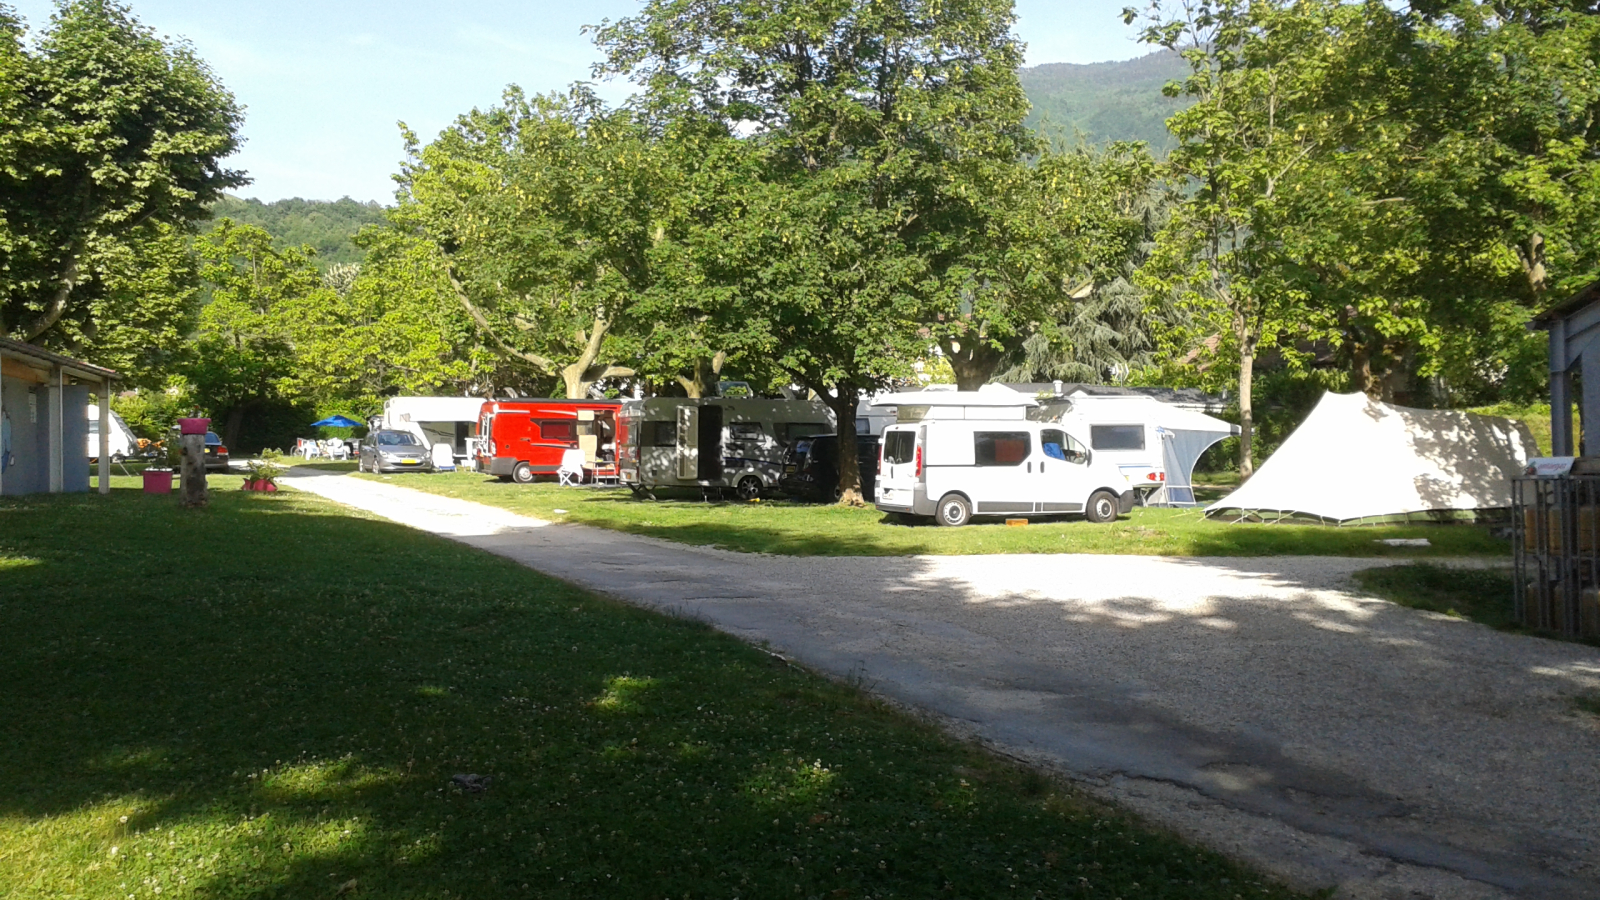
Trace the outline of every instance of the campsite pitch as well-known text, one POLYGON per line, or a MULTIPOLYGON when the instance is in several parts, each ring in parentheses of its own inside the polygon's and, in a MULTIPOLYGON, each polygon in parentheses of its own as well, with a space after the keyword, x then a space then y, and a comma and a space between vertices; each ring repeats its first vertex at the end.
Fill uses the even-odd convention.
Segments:
POLYGON ((1293 893, 1253 873, 888 710, 859 691, 809 674, 703 625, 606 601, 510 562, 300 493, 246 494, 235 479, 201 511, 179 510, 174 497, 142 495, 122 478, 110 497, 72 495, 0 500, 0 871, 0 895, 13 898, 424 897, 1054 897, 1283 898, 1293 893))
POLYGON ((997 520, 981 520, 961 528, 896 523, 875 509, 799 503, 777 499, 755 502, 707 502, 696 495, 663 496, 661 500, 636 499, 629 490, 503 483, 481 474, 462 471, 430 475, 354 476, 493 506, 543 520, 573 522, 690 544, 731 550, 801 556, 886 556, 1015 553, 1083 553, 1179 556, 1265 556, 1288 555, 1383 557, 1509 556, 1509 542, 1476 525, 1339 526, 1233 523, 1205 518, 1196 510, 1138 508, 1109 526, 1074 519, 1036 520, 1023 527, 1009 527, 997 520), (1381 540, 1427 538, 1429 546, 1391 546, 1381 540))

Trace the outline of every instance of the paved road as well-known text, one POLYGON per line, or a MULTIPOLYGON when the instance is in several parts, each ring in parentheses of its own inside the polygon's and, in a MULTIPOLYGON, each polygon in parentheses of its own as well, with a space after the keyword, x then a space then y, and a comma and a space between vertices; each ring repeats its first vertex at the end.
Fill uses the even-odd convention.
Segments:
POLYGON ((1571 708, 1574 694, 1600 688, 1600 650, 1517 636, 1360 596, 1347 577, 1374 561, 1320 558, 1198 559, 1072 555, 880 558, 788 558, 717 551, 572 525, 550 525, 500 510, 385 484, 300 470, 291 473, 293 486, 488 550, 558 577, 632 602, 703 619, 821 671, 859 678, 883 696, 935 714, 956 730, 1067 774, 1099 795, 1306 887, 1340 885, 1340 896, 1368 898, 1600 897, 1600 725, 1571 708))

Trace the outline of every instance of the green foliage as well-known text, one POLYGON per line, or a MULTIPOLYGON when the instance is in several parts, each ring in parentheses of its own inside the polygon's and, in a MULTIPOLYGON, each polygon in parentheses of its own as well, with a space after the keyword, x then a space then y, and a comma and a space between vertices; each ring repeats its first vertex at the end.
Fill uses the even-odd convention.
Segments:
POLYGON ((137 373, 171 351, 186 328, 196 300, 192 271, 182 250, 183 233, 225 189, 245 183, 244 176, 219 164, 237 148, 241 112, 230 95, 186 44, 166 44, 115 0, 67 0, 35 43, 23 44, 21 25, 8 8, 0 8, 0 221, 0 333, 112 361, 137 373))
POLYGON ((0 827, 0 892, 10 896, 141 896, 206 897, 615 897, 1024 896, 1137 897, 1155 890, 1193 900, 1288 900, 1291 890, 922 723, 846 685, 831 682, 703 625, 600 598, 497 557, 295 492, 268 496, 233 489, 239 479, 214 477, 210 505, 199 513, 139 492, 132 478, 99 503, 58 496, 0 500, 0 793, 7 801, 0 827), (466 791, 451 779, 467 772, 489 777, 484 791, 466 791))
POLYGON ((1180 56, 1164 49, 1132 60, 1083 64, 1051 63, 1020 69, 1018 75, 1032 108, 1025 123, 1048 134, 1057 133, 1093 144, 1142 141, 1158 156, 1164 156, 1174 144, 1165 121, 1187 104, 1183 99, 1164 95, 1165 84, 1182 79, 1189 69, 1180 56))
POLYGON ((152 441, 166 441, 171 429, 176 427, 178 418, 189 415, 193 407, 193 401, 185 390, 179 386, 168 390, 142 389, 131 394, 114 394, 111 399, 111 406, 124 420, 137 437, 152 441))
POLYGON ((230 219, 237 223, 255 226, 271 234, 278 249, 307 246, 314 250, 313 262, 324 273, 334 266, 363 263, 366 251, 354 238, 364 227, 382 225, 385 221, 385 208, 375 202, 362 203, 346 197, 336 201, 305 200, 300 198, 283 199, 267 203, 254 198, 225 196, 210 204, 210 215, 214 220, 230 219))
POLYGON ((280 430, 284 418, 310 413, 294 351, 294 334, 322 308, 337 301, 335 293, 324 285, 304 249, 275 250, 271 236, 261 229, 224 220, 195 245, 203 264, 201 273, 211 290, 211 301, 201 313, 199 331, 181 372, 194 400, 216 420, 223 442, 231 447, 254 449, 264 445, 284 445, 284 436, 280 430), (258 431, 247 441, 246 418, 254 412, 260 421, 273 420, 280 424, 269 431, 258 431))

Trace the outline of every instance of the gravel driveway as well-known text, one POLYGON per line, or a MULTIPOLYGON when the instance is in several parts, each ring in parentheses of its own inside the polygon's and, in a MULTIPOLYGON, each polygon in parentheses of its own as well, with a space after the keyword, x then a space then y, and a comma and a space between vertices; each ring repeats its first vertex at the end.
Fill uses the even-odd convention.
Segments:
POLYGON ((823 672, 860 679, 877 693, 935 715, 958 731, 1067 774, 1095 793, 1304 887, 1340 886, 1339 896, 1366 898, 1600 897, 1600 724, 1571 706, 1574 694, 1600 688, 1600 649, 1518 636, 1360 596, 1348 575, 1382 561, 1329 558, 1198 559, 1076 555, 879 558, 788 558, 710 550, 573 525, 550 525, 484 506, 302 468, 290 484, 513 559, 558 577, 633 602, 700 618, 823 672))

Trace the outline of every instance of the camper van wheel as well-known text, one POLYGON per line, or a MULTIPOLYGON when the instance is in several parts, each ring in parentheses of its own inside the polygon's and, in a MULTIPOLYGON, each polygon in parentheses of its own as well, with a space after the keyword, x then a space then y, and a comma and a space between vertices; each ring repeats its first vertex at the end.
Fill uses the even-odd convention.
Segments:
POLYGON ((754 501, 760 497, 764 485, 758 476, 748 475, 737 481, 736 490, 739 499, 746 502, 754 501))
POLYGON ((1100 490, 1091 495, 1086 507, 1086 517, 1090 522, 1099 523, 1105 523, 1115 521, 1118 515, 1119 507, 1119 501, 1116 495, 1107 490, 1100 490))
POLYGON ((939 502, 936 517, 936 521, 943 526, 957 527, 967 524, 971 517, 972 513, 970 501, 960 494, 952 493, 944 496, 939 502))
POLYGON ((533 482, 535 477, 531 465, 526 462, 519 462, 513 469, 512 477, 514 481, 520 484, 528 484, 533 482))

